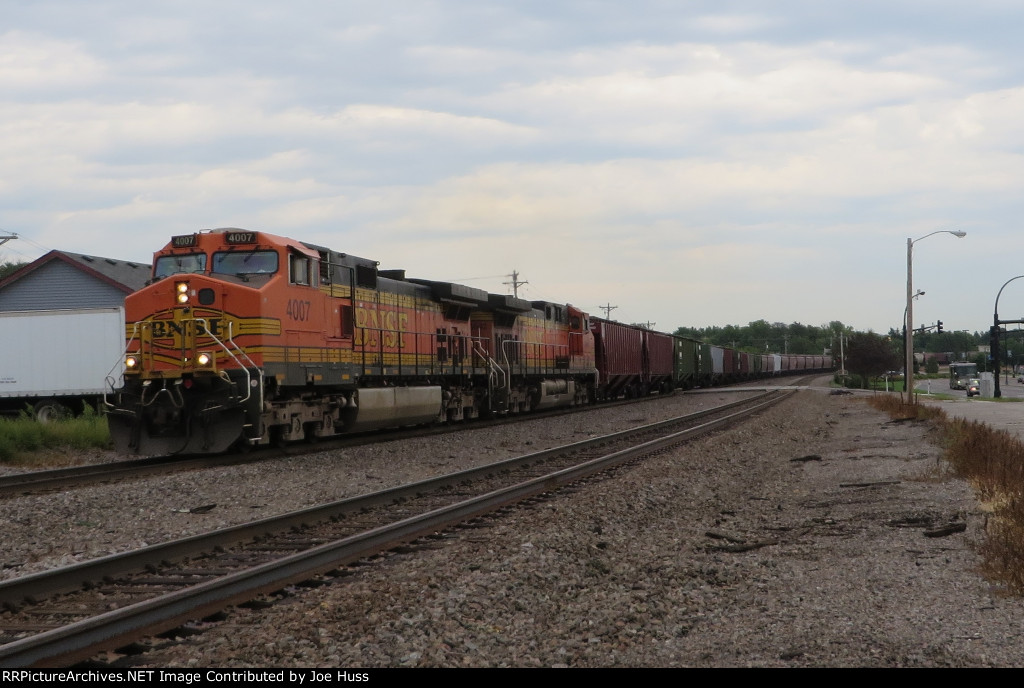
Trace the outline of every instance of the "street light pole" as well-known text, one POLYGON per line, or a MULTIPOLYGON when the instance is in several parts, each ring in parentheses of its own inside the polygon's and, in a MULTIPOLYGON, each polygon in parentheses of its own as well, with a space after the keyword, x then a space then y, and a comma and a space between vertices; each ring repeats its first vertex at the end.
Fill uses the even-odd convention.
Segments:
POLYGON ((994 305, 994 311, 993 326, 991 332, 991 345, 993 361, 994 383, 994 397, 997 398, 1001 397, 1001 392, 999 378, 999 338, 1001 321, 998 316, 998 302, 1004 288, 1011 282, 1024 277, 1024 275, 1020 275, 1012 278, 1004 283, 997 294, 994 305))
POLYGON ((913 390, 913 294, 912 267, 912 256, 913 242, 908 236, 907 243, 907 297, 905 329, 905 382, 904 386, 908 399, 908 403, 914 403, 913 390))
POLYGON ((905 347, 906 351, 905 358, 905 388, 908 394, 908 403, 915 403, 913 392, 913 305, 912 256, 913 244, 935 234, 944 233, 952 234, 958 238, 966 237, 966 232, 955 230, 936 230, 915 240, 907 239, 907 290, 906 294, 907 304, 906 312, 907 314, 905 347))

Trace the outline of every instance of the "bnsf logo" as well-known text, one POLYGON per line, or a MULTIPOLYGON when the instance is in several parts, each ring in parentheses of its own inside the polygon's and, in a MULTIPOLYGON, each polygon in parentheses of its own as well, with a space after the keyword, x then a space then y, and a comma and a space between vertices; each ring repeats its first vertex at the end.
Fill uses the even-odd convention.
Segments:
POLYGON ((159 320, 150 322, 152 335, 154 339, 174 338, 177 346, 186 329, 194 324, 196 336, 210 334, 219 339, 223 334, 222 319, 212 318, 206 321, 206 327, 201 323, 183 323, 159 320))
POLYGON ((382 338, 383 346, 404 348, 406 344, 403 332, 408 330, 409 314, 401 312, 380 310, 380 311, 357 307, 355 311, 357 331, 355 345, 378 346, 378 337, 382 338))

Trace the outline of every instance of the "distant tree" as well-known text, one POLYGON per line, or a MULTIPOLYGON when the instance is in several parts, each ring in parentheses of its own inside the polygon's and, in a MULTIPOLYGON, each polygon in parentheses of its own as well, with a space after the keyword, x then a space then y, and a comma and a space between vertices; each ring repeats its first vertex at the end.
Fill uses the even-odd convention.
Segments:
POLYGON ((859 375, 867 387, 867 381, 872 378, 882 376, 886 371, 898 368, 900 363, 900 355, 891 339, 883 337, 872 332, 851 334, 847 347, 846 368, 852 373, 859 375))
POLYGON ((744 326, 731 325, 721 326, 708 326, 703 328, 679 327, 674 334, 696 339, 707 343, 755 353, 822 354, 826 349, 835 344, 837 334, 842 332, 848 335, 852 330, 838 321, 833 321, 829 325, 809 326, 798 323, 787 324, 779 322, 770 323, 762 319, 751 322, 744 326))
POLYGON ((5 261, 0 263, 0 279, 4 278, 16 271, 28 263, 24 262, 13 262, 5 261))

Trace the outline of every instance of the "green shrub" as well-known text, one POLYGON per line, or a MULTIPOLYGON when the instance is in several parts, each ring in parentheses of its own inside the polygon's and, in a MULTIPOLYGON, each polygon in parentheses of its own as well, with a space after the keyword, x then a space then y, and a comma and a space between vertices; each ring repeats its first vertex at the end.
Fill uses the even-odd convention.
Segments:
POLYGON ((27 413, 23 412, 16 418, 8 418, 0 417, 0 462, 10 462, 21 460, 34 453, 45 451, 59 451, 63 450, 79 452, 91 449, 108 449, 112 446, 105 416, 100 415, 87 408, 84 414, 74 418, 42 424, 37 422, 27 413))

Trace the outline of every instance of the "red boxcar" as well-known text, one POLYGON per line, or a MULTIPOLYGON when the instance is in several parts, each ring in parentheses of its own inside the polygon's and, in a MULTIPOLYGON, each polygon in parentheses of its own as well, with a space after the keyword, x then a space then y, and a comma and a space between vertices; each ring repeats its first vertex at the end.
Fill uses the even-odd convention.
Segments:
POLYGON ((668 390, 672 388, 674 342, 672 336, 639 327, 591 317, 591 331, 594 337, 595 360, 598 371, 598 386, 597 395, 599 399, 613 399, 621 396, 632 397, 644 395, 656 390, 668 390))
POLYGON ((674 340, 671 335, 653 331, 647 329, 644 333, 646 342, 647 364, 647 384, 650 390, 670 391, 673 386, 673 362, 674 340))

